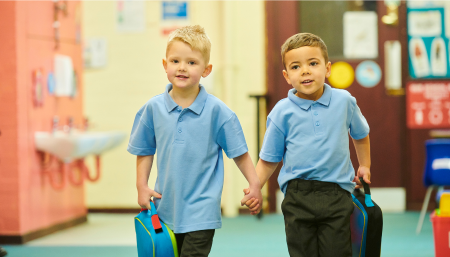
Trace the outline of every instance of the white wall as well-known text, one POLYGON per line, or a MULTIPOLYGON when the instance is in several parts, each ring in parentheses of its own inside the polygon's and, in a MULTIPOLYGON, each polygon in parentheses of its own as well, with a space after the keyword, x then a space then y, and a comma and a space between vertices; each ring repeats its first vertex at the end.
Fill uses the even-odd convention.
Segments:
MULTIPOLYGON (((115 28, 117 1, 83 1, 83 37, 86 43, 90 38, 103 38, 107 40, 108 50, 108 61, 106 67, 95 69, 86 69, 84 74, 85 96, 84 110, 91 123, 91 130, 96 131, 120 130, 129 134, 137 110, 150 98, 162 92, 168 82, 161 61, 165 55, 166 37, 161 35, 161 1, 145 1, 146 27, 144 32, 136 33, 127 33, 119 32, 115 28)), ((256 130, 255 126, 256 104, 248 95, 265 93, 265 32, 264 1, 194 1, 189 3, 190 24, 198 24, 204 27, 212 42, 211 64, 213 64, 212 76, 206 82, 210 91, 226 103, 238 115, 245 134, 251 157, 256 158, 256 130)), ((126 152, 128 138, 121 146, 107 153, 102 156, 102 177, 99 182, 86 185, 87 204, 89 208, 138 208, 135 184, 135 157, 126 152)), ((225 164, 225 181, 222 205, 225 215, 231 216, 237 215, 243 188, 249 186, 232 160, 227 160, 225 164)), ((153 188, 157 172, 155 164, 152 169, 149 185, 153 188)))

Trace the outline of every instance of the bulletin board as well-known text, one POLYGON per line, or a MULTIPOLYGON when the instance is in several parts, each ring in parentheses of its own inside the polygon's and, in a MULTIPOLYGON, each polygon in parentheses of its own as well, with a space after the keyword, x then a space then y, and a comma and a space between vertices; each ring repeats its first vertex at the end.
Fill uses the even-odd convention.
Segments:
POLYGON ((407 13, 408 47, 409 65, 409 73, 411 78, 422 78, 426 79, 443 78, 450 78, 449 49, 450 26, 446 29, 446 12, 445 7, 431 7, 409 8, 408 6, 407 13))

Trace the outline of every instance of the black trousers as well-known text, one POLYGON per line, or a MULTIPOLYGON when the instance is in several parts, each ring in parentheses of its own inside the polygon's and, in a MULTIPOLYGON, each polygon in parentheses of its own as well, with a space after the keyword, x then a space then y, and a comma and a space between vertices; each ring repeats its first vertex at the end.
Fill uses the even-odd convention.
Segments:
POLYGON ((180 257, 207 257, 209 254, 212 246, 214 234, 216 230, 212 229, 210 230, 204 230, 196 231, 185 233, 174 233, 177 241, 177 245, 178 251, 180 257))
POLYGON ((285 198, 282 203, 282 207, 285 223, 285 228, 289 254, 292 257, 352 257, 350 222, 350 216, 353 211, 353 201, 349 192, 341 188, 338 184, 327 182, 296 179, 289 182, 287 188, 285 198))

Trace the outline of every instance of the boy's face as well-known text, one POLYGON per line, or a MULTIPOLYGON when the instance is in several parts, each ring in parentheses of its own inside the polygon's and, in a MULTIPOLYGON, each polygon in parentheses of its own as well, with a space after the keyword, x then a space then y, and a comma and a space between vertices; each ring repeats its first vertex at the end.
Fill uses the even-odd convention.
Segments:
POLYGON ((163 65, 167 75, 168 79, 172 84, 174 88, 186 90, 198 87, 201 77, 205 77, 209 75, 212 69, 212 65, 206 65, 204 58, 201 52, 193 49, 186 43, 179 41, 173 41, 171 44, 166 54, 166 59, 163 59, 163 65))
POLYGON ((329 78, 331 71, 331 62, 326 63, 319 47, 305 46, 288 51, 285 55, 285 62, 286 70, 283 70, 283 74, 288 84, 292 85, 297 91, 297 96, 305 99, 317 101, 323 94, 325 78, 329 78))

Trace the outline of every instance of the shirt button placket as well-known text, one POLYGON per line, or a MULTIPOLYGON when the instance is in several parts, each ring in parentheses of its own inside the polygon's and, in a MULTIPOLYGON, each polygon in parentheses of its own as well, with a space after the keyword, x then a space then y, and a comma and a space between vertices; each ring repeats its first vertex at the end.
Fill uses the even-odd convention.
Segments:
POLYGON ((319 133, 323 132, 323 126, 321 126, 321 123, 319 118, 319 114, 315 107, 316 105, 317 104, 313 103, 311 109, 313 115, 313 119, 314 129, 316 134, 321 134, 319 133))
POLYGON ((182 131, 182 127, 180 123, 181 121, 182 123, 183 119, 182 117, 184 113, 184 109, 182 112, 181 107, 178 107, 177 109, 178 113, 179 111, 180 113, 177 120, 178 121, 177 124, 177 132, 179 136, 177 136, 176 138, 178 137, 180 139, 181 135, 179 134, 181 134, 183 130, 182 131))

